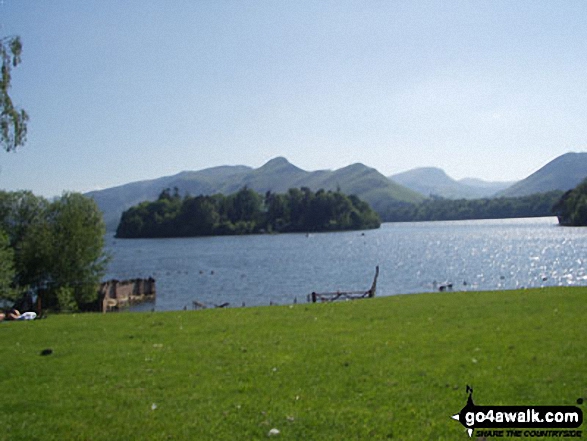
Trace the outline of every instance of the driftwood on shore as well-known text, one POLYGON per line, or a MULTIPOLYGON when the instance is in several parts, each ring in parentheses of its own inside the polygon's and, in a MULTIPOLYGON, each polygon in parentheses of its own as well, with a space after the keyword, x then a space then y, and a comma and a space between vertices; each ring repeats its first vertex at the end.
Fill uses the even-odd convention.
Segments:
MULTIPOLYGON (((379 266, 376 266, 374 279, 370 288, 365 291, 342 291, 321 293, 313 292, 307 296, 307 301, 312 303, 321 302, 332 302, 338 300, 352 300, 375 297, 376 293, 377 281, 379 273, 379 266)), ((215 304, 209 305, 195 300, 191 302, 194 310, 199 310, 206 309, 209 307, 222 308, 229 307, 230 303, 226 302, 221 304, 215 304)), ((271 306, 276 305, 273 301, 269 301, 271 306)), ((297 304, 297 296, 294 299, 294 304, 297 304)), ((187 311, 187 304, 183 309, 187 311)), ((241 306, 245 307, 244 301, 241 306)))
POLYGON ((308 296, 308 300, 314 303, 319 302, 330 302, 338 300, 352 300, 375 297, 376 293, 376 288, 377 280, 379 273, 379 266, 376 266, 375 276, 372 284, 370 288, 366 291, 343 291, 329 292, 321 293, 313 292, 308 296))
MULTIPOLYGON (((192 304, 194 310, 207 309, 208 305, 198 301, 193 301, 192 304)), ((216 308, 225 308, 231 305, 230 304, 229 302, 225 302, 221 304, 214 304, 212 305, 216 308)), ((187 305, 184 309, 185 310, 187 309, 187 305)), ((243 305, 244 307, 244 302, 243 305)))
POLYGON ((147 279, 134 279, 121 281, 113 280, 101 283, 99 289, 99 297, 102 308, 102 312, 114 311, 131 305, 155 300, 156 294, 155 280, 152 277, 147 279))

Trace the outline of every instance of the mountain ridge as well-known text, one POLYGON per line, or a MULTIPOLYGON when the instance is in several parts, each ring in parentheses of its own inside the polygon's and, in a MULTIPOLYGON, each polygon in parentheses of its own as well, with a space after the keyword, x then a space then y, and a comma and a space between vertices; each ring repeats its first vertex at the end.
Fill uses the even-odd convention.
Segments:
POLYGON ((143 201, 155 200, 163 189, 177 187, 180 194, 205 195, 220 193, 227 195, 234 193, 244 187, 250 188, 260 193, 268 192, 283 193, 292 188, 307 187, 314 191, 321 189, 332 190, 339 188, 346 194, 354 194, 369 203, 374 210, 382 210, 395 204, 416 203, 425 199, 422 195, 389 180, 375 169, 359 163, 349 165, 337 170, 320 170, 311 172, 303 170, 281 157, 276 157, 256 169, 244 166, 223 166, 194 171, 184 171, 177 174, 150 180, 138 181, 107 189, 85 193, 94 200, 103 213, 108 231, 115 230, 123 211, 143 201))
POLYGON ((360 163, 355 163, 336 170, 306 171, 292 164, 285 157, 276 157, 257 168, 241 165, 227 165, 208 168, 197 171, 185 171, 172 175, 149 180, 137 181, 101 190, 92 191, 84 194, 94 199, 103 213, 109 231, 116 228, 122 212, 132 206, 144 201, 155 200, 163 189, 177 187, 181 194, 206 195, 221 193, 226 195, 234 193, 246 186, 260 193, 271 192, 282 193, 292 188, 307 187, 314 191, 321 189, 330 190, 338 189, 347 194, 354 194, 369 203, 374 210, 381 214, 405 205, 419 203, 431 195, 452 199, 472 199, 498 197, 515 197, 558 190, 566 191, 577 186, 587 175, 587 153, 568 152, 554 159, 526 178, 515 183, 489 182, 471 178, 456 180, 447 175, 442 169, 435 167, 421 167, 386 177, 375 169, 360 163))

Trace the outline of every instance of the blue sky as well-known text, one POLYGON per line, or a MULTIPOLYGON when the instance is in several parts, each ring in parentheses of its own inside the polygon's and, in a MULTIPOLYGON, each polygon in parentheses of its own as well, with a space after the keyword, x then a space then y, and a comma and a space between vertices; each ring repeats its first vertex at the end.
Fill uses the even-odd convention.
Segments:
POLYGON ((5 0, 0 3, 0 35, 21 35, 24 61, 13 73, 12 99, 30 114, 28 143, 16 153, 0 152, 0 189, 29 189, 40 195, 53 196, 65 191, 85 191, 225 164, 258 167, 273 157, 284 156, 304 170, 336 169, 359 161, 388 175, 423 166, 439 166, 454 178, 474 177, 490 180, 519 180, 566 151, 587 151, 587 4, 583 1, 347 1, 343 0, 153 1, 5 0))

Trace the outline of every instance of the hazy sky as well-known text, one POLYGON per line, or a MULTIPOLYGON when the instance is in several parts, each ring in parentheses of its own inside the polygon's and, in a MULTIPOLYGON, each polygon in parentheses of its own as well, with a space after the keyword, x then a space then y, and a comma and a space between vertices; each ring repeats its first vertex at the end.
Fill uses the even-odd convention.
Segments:
POLYGON ((45 196, 59 195, 64 190, 85 191, 225 164, 257 167, 278 155, 306 170, 336 169, 359 161, 388 175, 422 166, 439 166, 454 178, 476 177, 488 180, 519 180, 566 151, 587 151, 587 2, 581 1, 448 1, 204 0, 200 1, 124 0, 4 0, 0 2, 0 35, 20 35, 24 44, 22 64, 13 71, 12 99, 30 114, 28 144, 16 153, 0 152, 0 189, 28 189, 45 196))

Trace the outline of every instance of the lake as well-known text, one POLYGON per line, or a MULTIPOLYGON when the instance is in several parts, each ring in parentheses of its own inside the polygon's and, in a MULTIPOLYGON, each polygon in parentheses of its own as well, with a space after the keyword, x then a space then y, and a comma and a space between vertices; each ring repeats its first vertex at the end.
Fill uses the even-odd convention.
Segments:
POLYGON ((583 264, 587 256, 587 229, 558 226, 556 217, 543 218, 409 223, 385 223, 377 230, 330 233, 264 235, 168 239, 116 239, 108 236, 106 249, 113 256, 106 278, 126 279, 153 276, 157 284, 157 303, 135 306, 132 310, 170 310, 191 309, 193 300, 211 306, 228 302, 232 306, 249 306, 303 302, 312 291, 321 292, 367 290, 371 286, 376 266, 380 266, 377 296, 439 291, 439 285, 451 283, 454 291, 512 289, 527 287, 587 285, 587 272, 583 264))

